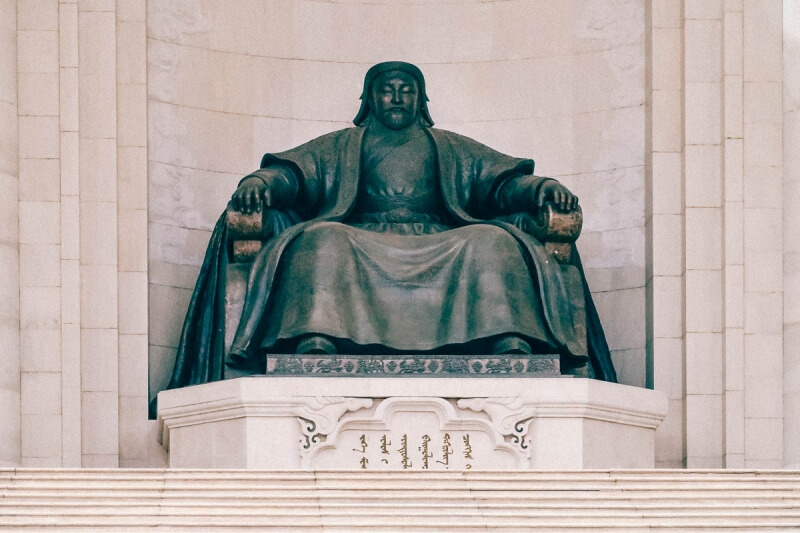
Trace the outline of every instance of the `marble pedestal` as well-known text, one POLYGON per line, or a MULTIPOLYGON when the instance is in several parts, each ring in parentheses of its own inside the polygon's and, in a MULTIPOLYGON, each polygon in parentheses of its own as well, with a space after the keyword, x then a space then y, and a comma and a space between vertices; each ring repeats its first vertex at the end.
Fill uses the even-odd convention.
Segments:
POLYGON ((654 468, 654 430, 667 414, 667 400, 661 392, 587 379, 559 378, 388 378, 276 377, 257 376, 234 379, 158 393, 158 422, 161 441, 168 453, 170 468, 306 469, 430 469, 466 470, 471 469, 581 469, 654 468))

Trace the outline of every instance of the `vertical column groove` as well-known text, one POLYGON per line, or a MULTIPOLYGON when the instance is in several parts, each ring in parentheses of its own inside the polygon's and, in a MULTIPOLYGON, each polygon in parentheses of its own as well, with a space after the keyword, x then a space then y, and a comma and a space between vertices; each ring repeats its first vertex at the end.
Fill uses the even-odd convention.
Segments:
POLYGON ((684 0, 684 96, 685 100, 684 147, 683 161, 685 174, 684 200, 685 204, 685 358, 687 468, 722 468, 724 429, 723 344, 722 340, 724 305, 723 300, 722 149, 722 0, 684 0))
POLYGON ((681 60, 683 56, 683 15, 682 2, 673 0, 654 0, 648 3, 650 11, 649 36, 648 100, 647 193, 647 292, 648 309, 647 334, 649 381, 654 389, 665 392, 669 400, 669 414, 656 433, 656 466, 666 468, 681 468, 685 461, 685 440, 684 329, 683 311, 685 298, 683 290, 684 269, 683 200, 683 72, 681 60))
POLYGON ((783 262, 784 306, 784 465, 790 468, 800 468, 800 153, 792 147, 800 146, 800 0, 784 0, 783 39, 783 145, 789 148, 783 152, 784 173, 783 178, 783 220, 784 242, 783 262))
POLYGON ((114 1, 82 1, 78 2, 79 36, 79 124, 80 250, 81 419, 81 450, 83 467, 115 467, 119 465, 118 402, 119 379, 118 266, 117 155, 116 18, 114 1))
POLYGON ((19 230, 19 191, 17 61, 17 23, 16 2, 5 2, 9 9, 0 13, 0 64, 4 66, 3 76, 7 81, 0 83, 0 123, 4 124, 0 132, 0 271, 4 272, 0 279, 0 345, 4 347, 0 362, 0 421, 0 466, 19 466, 21 458, 20 329, 19 230))
POLYGON ((44 0, 39 2, 17 1, 17 62, 19 173, 19 254, 21 437, 21 462, 23 466, 62 467, 62 406, 61 311, 62 307, 60 162, 60 56, 58 0, 44 0))

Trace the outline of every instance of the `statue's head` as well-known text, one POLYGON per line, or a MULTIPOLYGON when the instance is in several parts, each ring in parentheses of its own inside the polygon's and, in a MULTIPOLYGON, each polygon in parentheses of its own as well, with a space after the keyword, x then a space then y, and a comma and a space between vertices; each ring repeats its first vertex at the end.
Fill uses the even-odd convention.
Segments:
POLYGON ((419 120, 424 126, 432 126, 433 122, 428 112, 424 78, 420 70, 413 64, 397 61, 378 63, 369 70, 365 77, 364 86, 361 98, 361 107, 354 121, 357 126, 366 125, 371 115, 386 127, 393 129, 402 129, 409 126, 419 120))

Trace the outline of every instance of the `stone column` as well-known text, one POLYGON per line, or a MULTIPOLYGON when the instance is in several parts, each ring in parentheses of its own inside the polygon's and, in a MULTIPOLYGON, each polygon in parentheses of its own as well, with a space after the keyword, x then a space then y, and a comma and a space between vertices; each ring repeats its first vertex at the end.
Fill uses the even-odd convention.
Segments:
POLYGON ((650 3, 648 82, 647 213, 648 312, 647 329, 648 364, 648 386, 666 393, 669 401, 669 415, 656 431, 656 466, 664 468, 679 468, 685 465, 685 396, 683 378, 684 352, 683 314, 684 302, 683 284, 684 212, 683 192, 682 91, 683 24, 681 2, 658 1, 650 3))
POLYGON ((742 56, 743 88, 742 120, 743 130, 744 257, 744 468, 780 468, 783 464, 783 387, 785 380, 783 365, 783 206, 782 137, 781 88, 783 75, 782 48, 782 0, 744 0, 743 5, 743 52, 742 56))
POLYGON ((117 2, 117 179, 118 229, 119 369, 119 459, 120 467, 153 466, 153 462, 148 462, 148 448, 157 448, 155 434, 148 427, 147 369, 148 364, 147 209, 147 169, 146 0, 125 0, 117 2))
POLYGON ((743 130, 742 108, 743 104, 743 16, 741 3, 726 2, 723 17, 723 103, 723 167, 724 245, 725 282, 724 289, 725 315, 723 324, 725 353, 724 362, 725 404, 724 418, 725 430, 724 465, 729 468, 744 467, 744 256, 744 243, 743 130))
POLYGON ((786 149, 783 154, 784 176, 783 212, 784 244, 783 262, 784 266, 784 440, 785 451, 784 462, 788 468, 800 468, 800 153, 797 149, 800 144, 800 0, 784 0, 783 41, 783 142, 786 149))
POLYGON ((710 0, 706 2, 684 1, 684 112, 685 298, 685 360, 687 467, 722 468, 723 444, 723 348, 722 337, 724 301, 723 292, 723 239, 721 194, 722 160, 722 0, 710 0))
POLYGON ((118 413, 119 368, 118 364, 118 295, 117 114, 116 18, 114 2, 80 2, 78 6, 79 159, 80 259, 81 413, 82 427, 81 450, 83 467, 115 467, 119 465, 118 413))
POLYGON ((62 407, 62 467, 81 467, 81 367, 80 304, 80 271, 79 146, 79 110, 78 3, 66 3, 62 0, 59 5, 59 17, 60 95, 61 187, 60 193, 61 207, 61 329, 62 407))
POLYGON ((61 300, 60 147, 60 103, 59 4, 57 0, 39 2, 17 1, 18 90, 19 200, 19 225, 21 409, 21 462, 23 466, 40 467, 62 467, 62 417, 61 300))
POLYGON ((0 361, 0 427, 0 466, 14 466, 20 463, 20 341, 19 332, 20 320, 18 233, 18 201, 19 195, 17 129, 17 28, 16 1, 6 0, 0 3, 0 72, 4 72, 0 79, 0 136, 0 270, 3 274, 0 279, 0 361))

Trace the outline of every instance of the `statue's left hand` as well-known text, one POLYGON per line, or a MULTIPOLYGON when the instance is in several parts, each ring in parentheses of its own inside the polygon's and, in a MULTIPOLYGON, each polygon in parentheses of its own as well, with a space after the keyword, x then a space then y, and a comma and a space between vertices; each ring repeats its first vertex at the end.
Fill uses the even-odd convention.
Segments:
POLYGON ((546 201, 551 201, 561 212, 570 212, 576 210, 578 206, 578 198, 562 184, 555 180, 547 180, 541 186, 537 195, 536 204, 537 208, 542 208, 546 201))
POLYGON ((237 189, 232 196, 232 205, 235 210, 247 215, 262 211, 262 203, 270 207, 268 191, 264 180, 258 177, 248 176, 243 179, 237 189))

